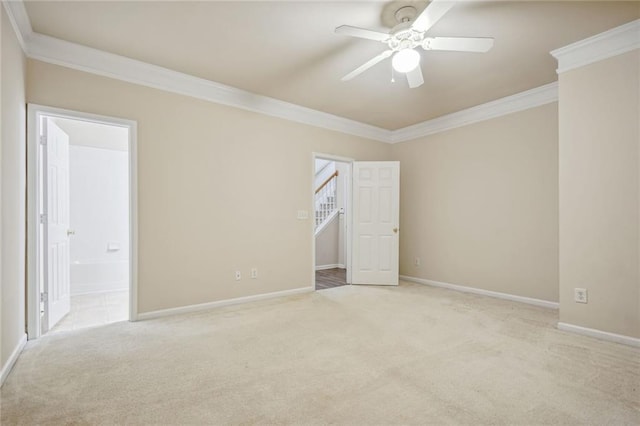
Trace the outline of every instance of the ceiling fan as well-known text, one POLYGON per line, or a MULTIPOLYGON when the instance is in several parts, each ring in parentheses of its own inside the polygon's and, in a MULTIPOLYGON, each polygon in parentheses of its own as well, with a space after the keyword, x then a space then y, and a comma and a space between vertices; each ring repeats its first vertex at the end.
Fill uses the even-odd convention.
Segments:
POLYGON ((389 48, 343 77, 342 81, 350 80, 385 59, 392 56, 392 66, 395 71, 406 74, 409 87, 414 88, 421 86, 424 82, 420 64, 420 55, 416 48, 421 47, 425 50, 458 51, 463 52, 487 52, 493 45, 494 39, 482 37, 426 37, 427 31, 454 6, 455 2, 448 0, 431 0, 428 6, 416 17, 417 9, 412 5, 400 3, 394 15, 395 19, 398 23, 389 33, 385 33, 346 25, 338 26, 334 31, 339 34, 382 42, 389 48))

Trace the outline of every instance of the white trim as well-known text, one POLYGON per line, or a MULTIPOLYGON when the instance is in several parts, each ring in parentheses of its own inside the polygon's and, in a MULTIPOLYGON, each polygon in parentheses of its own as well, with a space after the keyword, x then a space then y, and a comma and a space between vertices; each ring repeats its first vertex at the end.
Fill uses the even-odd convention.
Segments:
POLYGON ((28 104, 27 123, 28 128, 27 145, 27 227, 28 231, 27 240, 27 333, 30 340, 40 337, 41 333, 40 303, 39 260, 38 244, 40 231, 39 222, 40 201, 38 196, 39 190, 40 170, 37 166, 39 159, 38 138, 40 126, 39 122, 41 116, 57 117, 91 122, 108 125, 126 127, 129 131, 129 191, 130 195, 129 206, 130 235, 129 240, 130 259, 129 282, 129 320, 134 322, 137 318, 138 262, 137 167, 137 122, 129 120, 33 104, 28 104))
POLYGON ((632 337, 584 327, 562 322, 558 322, 556 327, 560 330, 575 333, 586 336, 599 339, 622 344, 635 347, 640 347, 640 339, 632 337))
POLYGON ((558 61, 558 74, 593 63, 640 48, 640 19, 631 22, 596 35, 555 50, 550 52, 558 61))
POLYGON ((384 142, 388 142, 390 131, 385 129, 257 94, 226 85, 121 56, 40 34, 34 33, 29 42, 27 53, 30 58, 137 84, 243 109, 318 127, 384 142))
MULTIPOLYGON (((349 157, 345 157, 331 154, 327 154, 323 153, 313 152, 313 156, 314 164, 313 162, 314 176, 315 176, 315 158, 328 160, 336 162, 351 163, 355 161, 355 159, 349 157)), ((312 183, 312 186, 315 192, 315 188, 313 184, 312 183)))
POLYGON ((37 248, 38 234, 35 229, 39 226, 39 211, 40 207, 36 184, 40 179, 40 171, 37 166, 38 144, 38 130, 36 112, 27 104, 27 196, 27 252, 26 256, 27 272, 26 318, 27 332, 29 339, 34 339, 40 337, 40 293, 38 276, 39 264, 39 252, 37 248))
POLYGON ((558 101, 558 85, 556 81, 539 87, 476 106, 417 124, 393 131, 391 137, 391 143, 405 142, 429 135, 480 122, 543 105, 558 101))
POLYGON ((6 363, 0 372, 0 388, 4 383, 15 364, 18 358, 21 353, 27 342, 27 335, 23 333, 23 335, 9 357, 6 363))
POLYGON ((25 7, 23 1, 12 1, 2 0, 3 5, 7 14, 9 21, 10 21, 22 50, 26 52, 33 32, 27 12, 25 7))
POLYGON ((558 96, 557 83, 552 83, 437 118, 396 130, 390 130, 253 93, 226 85, 89 47, 33 32, 22 1, 3 1, 23 45, 23 49, 28 57, 57 65, 191 97, 326 129, 387 143, 403 142, 505 115, 557 101, 558 96))
POLYGON ((138 317, 138 228, 138 174, 137 133, 137 122, 129 120, 122 120, 130 125, 128 134, 129 138, 128 150, 129 160, 129 254, 129 321, 137 321, 138 317))
POLYGON ((316 265, 315 269, 316 271, 332 269, 338 268, 343 269, 345 269, 345 265, 341 264, 329 264, 325 265, 316 265))
MULTIPOLYGON (((168 69, 37 33, 32 32, 23 3, 19 2, 10 2, 13 12, 8 14, 20 23, 17 27, 20 40, 24 39, 23 48, 30 58, 128 82, 188 96, 292 121, 388 143, 402 142, 549 103, 557 100, 557 84, 553 83, 447 115, 393 131, 282 101, 168 69)), ((3 2, 8 10, 7 3, 3 2)))
POLYGON ((520 93, 400 129, 392 131, 308 108, 252 93, 236 88, 167 69, 39 34, 34 34, 29 45, 28 56, 35 59, 137 84, 243 109, 305 124, 388 143, 402 142, 524 110, 557 101, 558 97, 557 82, 552 83, 520 93))
POLYGON ((165 309, 141 313, 138 314, 138 320, 145 320, 181 314, 194 312, 227 306, 263 300, 288 296, 305 293, 313 292, 313 287, 304 287, 294 289, 275 292, 255 295, 223 300, 205 303, 165 309))
POLYGON ((504 293, 492 291, 476 288, 441 282, 425 279, 401 275, 399 279, 403 280, 426 285, 458 291, 486 296, 513 301, 538 306, 553 309, 559 309, 559 303, 555 302, 504 293))

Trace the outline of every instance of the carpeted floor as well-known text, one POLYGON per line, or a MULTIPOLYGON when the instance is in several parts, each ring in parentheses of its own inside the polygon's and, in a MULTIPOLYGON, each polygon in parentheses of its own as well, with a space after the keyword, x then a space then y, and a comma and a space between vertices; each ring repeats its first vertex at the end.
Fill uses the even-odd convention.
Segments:
POLYGON ((640 424, 640 350, 555 330, 558 312, 533 306, 403 282, 399 287, 344 286, 308 294, 135 323, 122 322, 97 328, 54 334, 28 344, 1 391, 1 424, 368 424, 640 424))

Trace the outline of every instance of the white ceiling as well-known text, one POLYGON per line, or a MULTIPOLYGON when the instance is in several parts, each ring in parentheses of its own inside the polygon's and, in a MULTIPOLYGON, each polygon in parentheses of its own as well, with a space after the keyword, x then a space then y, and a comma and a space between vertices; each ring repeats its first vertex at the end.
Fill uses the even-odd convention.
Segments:
POLYGON ((336 35, 333 29, 343 23, 387 32, 380 14, 389 2, 369 1, 199 1, 145 1, 133 2, 111 1, 28 1, 26 7, 33 31, 139 60, 303 106, 392 130, 427 120, 556 81, 556 63, 549 51, 640 18, 640 1, 482 1, 460 2, 428 32, 429 36, 478 36, 495 38, 494 48, 487 54, 443 52, 421 52, 425 85, 410 90, 402 79, 390 82, 390 61, 383 62, 350 82, 340 82, 341 77, 384 50, 382 43, 336 35))
POLYGON ((122 151, 128 151, 128 128, 117 126, 72 119, 59 118, 55 118, 54 121, 69 137, 69 144, 72 145, 122 151))

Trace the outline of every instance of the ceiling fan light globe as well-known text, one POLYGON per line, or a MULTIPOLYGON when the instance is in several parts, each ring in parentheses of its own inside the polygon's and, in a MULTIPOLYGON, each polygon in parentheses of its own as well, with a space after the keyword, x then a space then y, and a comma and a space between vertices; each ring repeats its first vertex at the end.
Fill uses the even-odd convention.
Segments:
POLYGON ((420 60, 420 56, 418 52, 412 49, 405 49, 398 52, 393 56, 392 61, 392 65, 395 71, 402 73, 406 73, 411 71, 415 69, 419 64, 420 60))

